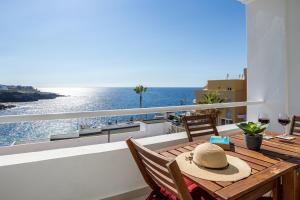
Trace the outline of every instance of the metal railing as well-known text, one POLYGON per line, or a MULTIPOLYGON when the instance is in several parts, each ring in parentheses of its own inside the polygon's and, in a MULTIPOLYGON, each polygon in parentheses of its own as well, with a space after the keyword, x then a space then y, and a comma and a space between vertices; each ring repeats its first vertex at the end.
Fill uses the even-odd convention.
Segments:
POLYGON ((146 114, 157 113, 166 113, 171 112, 190 111, 211 109, 217 109, 238 107, 262 104, 264 100, 256 100, 258 101, 236 102, 211 104, 186 105, 184 106, 174 106, 160 107, 142 108, 126 109, 104 110, 84 112, 59 113, 48 114, 26 115, 12 115, 0 116, 0 124, 10 123, 29 122, 49 120, 75 119, 84 118, 106 117, 113 116, 125 116, 146 114))

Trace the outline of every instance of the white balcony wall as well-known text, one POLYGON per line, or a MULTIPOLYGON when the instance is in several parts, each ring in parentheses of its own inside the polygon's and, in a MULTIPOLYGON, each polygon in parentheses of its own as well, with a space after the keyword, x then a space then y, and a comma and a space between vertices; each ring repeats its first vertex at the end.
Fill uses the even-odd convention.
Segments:
MULTIPOLYGON (((146 186, 130 154, 125 142, 113 142, 115 143, 99 144, 68 148, 57 149, 0 156, 0 199, 7 200, 97 200, 122 194, 129 192, 135 194, 135 191, 145 187, 146 186)), ((146 138, 138 139, 140 143, 152 149, 157 149, 176 144, 187 142, 187 136, 185 132, 180 133, 170 134, 146 138)), ((227 125, 218 127, 219 134, 229 134, 228 131, 237 130, 236 125, 227 125)))
POLYGON ((286 112, 289 114, 300 114, 300 106, 298 105, 300 80, 299 79, 300 72, 299 68, 300 64, 299 47, 299 12, 300 8, 299 4, 300 0, 255 0, 253 1, 247 1, 246 7, 247 23, 247 48, 248 54, 247 58, 248 72, 248 100, 257 98, 264 99, 265 103, 262 105, 248 106, 248 120, 257 120, 257 116, 259 112, 264 112, 270 115, 271 121, 270 129, 276 131, 282 131, 282 127, 277 122, 279 112, 286 112))
MULTIPOLYGON (((116 142, 114 143, 93 145, 53 150, 1 156, 0 159, 0 199, 7 200, 99 200, 108 197, 140 189, 146 186, 127 148, 125 142, 116 142)), ((185 133, 173 134, 153 137, 138 140, 143 144, 155 149, 187 141, 185 133)))

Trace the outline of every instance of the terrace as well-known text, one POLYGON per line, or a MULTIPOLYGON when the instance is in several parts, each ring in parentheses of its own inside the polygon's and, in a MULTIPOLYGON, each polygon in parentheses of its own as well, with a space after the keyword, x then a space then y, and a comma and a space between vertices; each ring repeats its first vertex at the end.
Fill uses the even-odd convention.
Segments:
MULTIPOLYGON (((68 199, 77 200, 120 199, 144 199, 149 190, 137 168, 124 141, 99 144, 94 138, 82 140, 67 140, 51 142, 19 145, 0 148, 0 199, 11 200, 21 199, 26 200, 40 199, 49 200, 64 200, 68 199)), ((0 117, 0 123, 16 123, 30 121, 88 118, 106 116, 138 115, 139 114, 200 110, 215 108, 223 108, 247 106, 247 121, 257 121, 257 115, 261 112, 268 113, 271 120, 269 131, 278 133, 282 132, 282 127, 277 123, 278 113, 284 112, 293 115, 300 115, 299 98, 299 86, 300 60, 298 54, 300 50, 300 42, 299 37, 300 33, 299 14, 300 3, 296 0, 243 0, 247 10, 247 32, 248 54, 247 58, 248 66, 248 87, 247 102, 237 102, 220 104, 136 109, 115 110, 78 113, 65 113, 44 115, 12 116, 0 117)), ((185 132, 152 136, 138 139, 139 143, 150 149, 155 150, 187 142, 187 137, 185 132)), ((224 135, 232 133, 237 127, 232 125, 217 127, 220 133, 224 135)), ((132 135, 124 133, 124 138, 132 135)), ((294 195, 288 199, 297 199, 294 195)), ((282 182, 286 185, 291 183, 282 182)))

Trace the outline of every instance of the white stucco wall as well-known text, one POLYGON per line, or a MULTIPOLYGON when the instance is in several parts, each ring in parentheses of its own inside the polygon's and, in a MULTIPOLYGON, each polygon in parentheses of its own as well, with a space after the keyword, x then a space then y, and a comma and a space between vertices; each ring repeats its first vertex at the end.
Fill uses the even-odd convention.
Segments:
POLYGON ((300 17, 299 13, 300 7, 300 0, 256 0, 246 5, 247 25, 247 47, 248 55, 247 59, 248 69, 248 100, 255 99, 264 99, 265 104, 260 106, 248 106, 248 120, 257 120, 257 116, 259 112, 263 112, 269 114, 271 121, 270 129, 276 131, 282 131, 282 127, 277 122, 278 115, 281 111, 290 114, 296 114, 300 115, 300 107, 297 100, 300 98, 299 91, 300 82, 298 77, 300 76, 300 53, 299 49, 300 17))
MULTIPOLYGON (((104 144, 97 144, 77 147, 56 149, 18 154, 6 155, 0 156, 0 200, 98 200, 120 194, 125 193, 145 187, 146 185, 141 176, 124 141, 104 144)), ((152 149, 157 149, 176 144, 187 142, 187 136, 185 132, 138 139, 138 142, 152 149)), ((228 134, 232 131, 238 128, 234 125, 217 126, 218 130, 221 134, 228 134)))
POLYGON ((146 123, 140 122, 140 130, 146 133, 143 134, 149 137, 150 136, 159 135, 168 133, 168 132, 171 127, 172 123, 170 122, 152 123, 146 123))
POLYGON ((281 0, 258 0, 251 3, 246 6, 247 18, 247 22, 248 56, 247 60, 248 70, 248 99, 264 99, 265 104, 261 106, 252 106, 248 107, 248 120, 257 120, 257 116, 260 111, 269 114, 271 121, 271 125, 270 129, 277 130, 281 130, 281 128, 277 121, 278 114, 285 111, 287 90, 286 92, 287 85, 286 54, 286 46, 285 13, 286 15, 285 1, 281 0))
MULTIPOLYGON (((125 142, 116 142, 111 143, 85 146, 28 153, 0 156, 0 200, 97 200, 139 189, 146 186, 133 160, 125 142)), ((186 133, 179 133, 177 134, 158 136, 139 140, 142 144, 147 145, 152 148, 162 148, 174 144, 181 143, 187 141, 186 133)))
POLYGON ((300 58, 300 0, 288 0, 287 3, 287 53, 289 73, 289 110, 290 114, 295 114, 300 115, 300 58))

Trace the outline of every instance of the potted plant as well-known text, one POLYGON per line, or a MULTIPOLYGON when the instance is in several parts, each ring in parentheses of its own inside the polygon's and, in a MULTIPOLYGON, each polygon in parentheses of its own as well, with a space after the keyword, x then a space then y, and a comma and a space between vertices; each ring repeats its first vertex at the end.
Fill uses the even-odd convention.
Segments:
POLYGON ((248 149, 255 150, 259 151, 262 143, 263 136, 261 133, 265 131, 268 125, 264 125, 260 123, 248 122, 243 122, 236 125, 243 130, 245 137, 245 142, 248 149))

